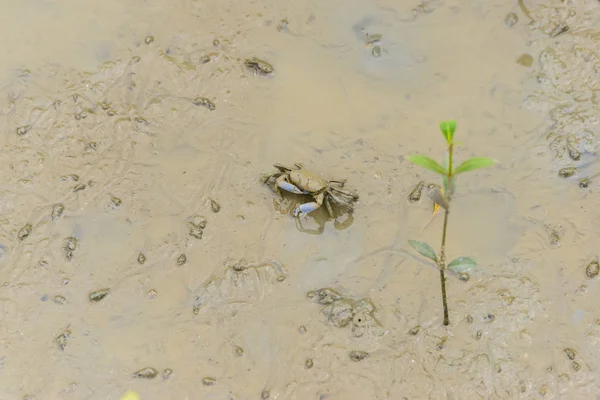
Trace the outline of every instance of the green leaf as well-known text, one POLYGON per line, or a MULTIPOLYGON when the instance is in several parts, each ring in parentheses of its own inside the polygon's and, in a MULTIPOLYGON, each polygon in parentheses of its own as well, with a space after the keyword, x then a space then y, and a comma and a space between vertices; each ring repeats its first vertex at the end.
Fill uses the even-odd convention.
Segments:
POLYGON ((454 120, 450 120, 448 121, 444 121, 440 123, 440 128, 448 144, 452 143, 454 134, 456 129, 456 121, 454 120))
POLYGON ((426 156, 418 155, 412 155, 406 157, 407 160, 415 164, 425 168, 442 175, 447 175, 447 171, 438 163, 434 160, 426 156))
POLYGON ((477 169, 486 167, 491 166, 497 163, 497 161, 487 157, 474 157, 463 162, 453 171, 453 175, 474 170, 477 169))
POLYGON ((463 257, 461 256, 451 261, 447 266, 447 268, 454 272, 458 274, 467 272, 471 270, 477 266, 477 262, 473 258, 467 257, 463 257))
POLYGON ((434 250, 427 243, 413 240, 408 240, 409 244, 422 255, 432 260, 437 263, 437 257, 434 250))

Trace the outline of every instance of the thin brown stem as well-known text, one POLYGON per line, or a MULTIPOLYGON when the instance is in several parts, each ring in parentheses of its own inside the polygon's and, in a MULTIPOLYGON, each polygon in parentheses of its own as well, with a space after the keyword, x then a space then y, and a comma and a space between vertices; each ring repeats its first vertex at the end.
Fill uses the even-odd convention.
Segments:
POLYGON ((446 266, 445 247, 447 227, 449 211, 450 210, 446 209, 444 215, 444 223, 443 228, 442 243, 441 247, 439 264, 441 288, 442 294, 443 307, 444 317, 444 325, 449 325, 449 315, 447 301, 445 272, 446 266))
MULTIPOLYGON (((449 325, 449 315, 447 301, 445 272, 446 266, 445 248, 446 244, 447 228, 449 211, 449 207, 445 209, 443 229, 439 263, 440 277, 442 295, 444 318, 443 322, 445 326, 449 325)), ((453 145, 451 142, 448 147, 449 158, 448 159, 448 175, 447 179, 450 186, 452 177, 452 167, 453 145)))
POLYGON ((446 287, 445 283, 446 283, 445 273, 443 269, 440 269, 440 278, 442 294, 444 318, 443 323, 446 326, 450 324, 449 319, 447 302, 446 291, 446 287))

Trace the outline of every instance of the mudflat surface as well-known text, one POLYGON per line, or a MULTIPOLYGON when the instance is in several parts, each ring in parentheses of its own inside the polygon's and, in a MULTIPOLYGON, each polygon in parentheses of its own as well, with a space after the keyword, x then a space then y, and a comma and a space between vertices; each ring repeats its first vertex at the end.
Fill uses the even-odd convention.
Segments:
POLYGON ((6 53, 0 64, 0 399, 117 399, 127 390, 136 390, 143 399, 530 399, 585 399, 599 396, 600 323, 597 263, 600 228, 597 144, 600 79, 600 4, 596 1, 355 1, 328 0, 319 2, 112 0, 99 1, 3 1, 0 42, 6 53), (439 244, 442 219, 438 215, 423 231, 433 206, 426 196, 414 204, 407 199, 417 182, 437 179, 404 160, 408 154, 425 153, 441 159, 445 148, 437 123, 446 119, 457 119, 458 160, 477 155, 499 159, 499 165, 460 177, 452 207, 447 251, 450 258, 466 254, 480 261, 467 282, 448 277, 450 326, 443 326, 438 272, 413 254, 409 238, 439 244), (329 220, 324 209, 296 221, 291 214, 297 197, 280 198, 259 179, 275 170, 272 164, 297 162, 328 179, 346 179, 346 187, 361 195, 353 213, 329 220), (267 76, 246 66, 246 58, 265 60, 275 70, 267 76), (571 177, 563 178, 565 168, 575 168, 571 177))

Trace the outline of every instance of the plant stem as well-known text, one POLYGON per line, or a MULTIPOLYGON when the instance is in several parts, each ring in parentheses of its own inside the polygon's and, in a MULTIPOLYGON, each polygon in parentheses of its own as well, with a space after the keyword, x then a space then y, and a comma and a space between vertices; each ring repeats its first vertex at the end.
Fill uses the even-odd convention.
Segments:
POLYGON ((452 169, 453 147, 453 143, 450 143, 448 147, 449 156, 448 169, 448 179, 451 179, 452 175, 452 169))
MULTIPOLYGON (((447 301, 445 272, 446 266, 445 248, 446 242, 449 208, 445 209, 441 248, 440 253, 440 259, 438 267, 439 267, 443 306, 444 318, 443 322, 445 326, 449 325, 449 315, 447 301)), ((447 180, 451 186, 452 178, 452 166, 453 144, 451 141, 448 147, 449 158, 448 159, 448 173, 447 180)), ((448 196, 448 204, 450 203, 450 199, 448 196)), ((450 193, 447 194, 449 197, 450 193)))
POLYGON ((446 266, 445 251, 445 247, 447 227, 448 220, 449 210, 445 210, 444 216, 444 220, 442 240, 440 255, 440 261, 438 267, 439 267, 443 306, 444 318, 444 325, 449 325, 449 317, 447 301, 446 288, 446 283, 445 272, 446 266))

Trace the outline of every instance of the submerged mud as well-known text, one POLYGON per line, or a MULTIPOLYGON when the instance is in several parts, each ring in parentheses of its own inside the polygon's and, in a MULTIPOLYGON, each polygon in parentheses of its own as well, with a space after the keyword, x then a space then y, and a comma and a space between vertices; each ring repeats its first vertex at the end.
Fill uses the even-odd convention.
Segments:
POLYGON ((596 175, 598 65, 598 2, 495 1, 466 4, 439 0, 401 4, 385 0, 370 2, 332 0, 318 3, 162 2, 106 2, 89 10, 50 3, 44 11, 24 4, 14 15, 27 12, 22 37, 11 36, 12 58, 0 63, 3 84, 0 99, 0 186, 0 388, 1 398, 58 399, 114 399, 133 389, 144 399, 187 398, 219 399, 586 398, 598 396, 598 236, 600 228, 596 175), (457 118, 458 159, 480 154, 500 160, 499 166, 459 178, 451 216, 447 251, 451 257, 470 255, 480 262, 468 280, 449 279, 450 326, 443 327, 437 270, 412 254, 407 239, 440 242, 440 217, 427 224, 433 205, 420 191, 437 178, 410 165, 403 157, 416 152, 443 156, 438 121, 457 118), (297 163, 325 176, 344 180, 361 196, 350 215, 329 217, 324 208, 298 222, 289 214, 301 199, 289 195, 282 199, 259 179, 277 163, 297 163), (55 42, 43 37, 32 45, 32 31, 54 30, 55 42), (57 18, 44 23, 32 17, 53 10, 57 18), (81 24, 106 19, 110 24, 81 24))

